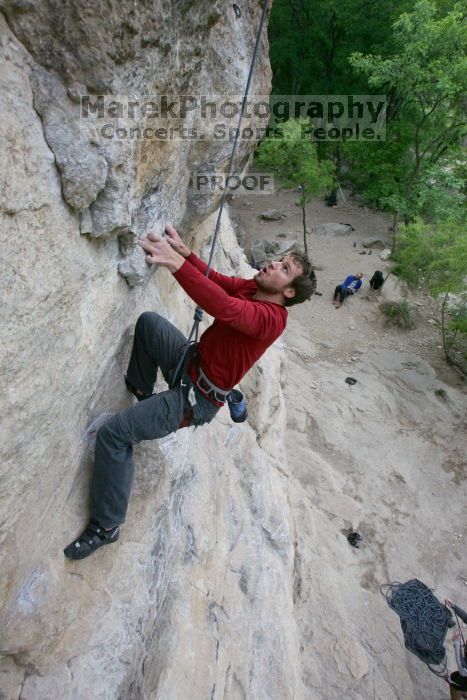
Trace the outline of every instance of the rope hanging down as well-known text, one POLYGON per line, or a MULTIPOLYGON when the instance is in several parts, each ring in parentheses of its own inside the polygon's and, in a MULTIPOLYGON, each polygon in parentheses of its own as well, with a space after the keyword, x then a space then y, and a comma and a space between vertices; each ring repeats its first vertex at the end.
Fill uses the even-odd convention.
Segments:
MULTIPOLYGON (((241 111, 229 162, 226 182, 229 182, 233 170, 234 162, 239 136, 241 132, 241 127, 247 106, 247 100, 259 49, 263 29, 269 4, 269 0, 264 0, 262 12, 253 55, 243 98, 241 111)), ((175 386, 179 381, 181 372, 191 345, 197 343, 199 324, 203 316, 203 310, 197 305, 194 314, 194 322, 188 338, 185 350, 175 371, 171 384, 171 386, 175 386)), ((222 215, 228 193, 227 186, 223 191, 214 232, 208 264, 205 274, 208 277, 219 232, 222 215)), ((236 10, 237 17, 239 16, 236 10)))
POLYGON ((464 656, 467 656, 467 643, 465 638, 464 637, 462 628, 460 623, 459 618, 455 610, 453 610, 455 616, 456 622, 460 635, 462 642, 462 646, 464 650, 464 656))
POLYGON ((446 656, 444 644, 448 628, 454 626, 452 615, 450 610, 440 603, 427 586, 417 579, 412 579, 403 584, 395 582, 381 586, 380 591, 385 597, 390 607, 399 615, 402 629, 404 634, 405 646, 429 667, 430 671, 441 677, 445 677, 447 671, 446 656), (441 668, 433 668, 437 665, 441 668))

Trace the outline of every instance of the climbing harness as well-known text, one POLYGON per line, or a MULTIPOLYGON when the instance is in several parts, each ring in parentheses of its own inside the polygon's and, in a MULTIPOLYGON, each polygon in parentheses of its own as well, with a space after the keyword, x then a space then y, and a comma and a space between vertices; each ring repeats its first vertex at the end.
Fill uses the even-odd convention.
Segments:
POLYGON ((198 377, 196 381, 196 386, 204 393, 208 395, 212 395, 213 399, 216 401, 223 403, 226 401, 230 390, 226 391, 218 387, 211 382, 204 372, 200 366, 198 366, 198 377))
POLYGON ((389 606, 399 615, 405 641, 405 646, 429 667, 430 671, 440 677, 446 677, 447 668, 446 655, 444 644, 448 628, 455 626, 451 611, 437 600, 431 589, 417 579, 412 579, 403 584, 396 582, 381 586, 380 591, 387 601, 389 606))
MULTIPOLYGON (((229 162, 228 171, 226 182, 230 182, 232 173, 236 151, 242 123, 246 110, 249 91, 255 65, 258 53, 263 29, 269 4, 269 0, 264 0, 262 12, 253 55, 250 67, 242 103, 241 111, 229 162)), ((170 388, 175 388, 180 382, 186 380, 188 363, 186 357, 192 346, 196 346, 198 339, 199 325, 203 316, 203 312, 201 308, 197 306, 194 313, 194 322, 187 341, 185 350, 176 368, 170 383, 170 388)), ((226 200, 228 195, 229 190, 226 186, 223 191, 211 247, 207 268, 204 274, 208 277, 220 228, 221 219, 226 200)), ((224 403, 230 390, 221 390, 210 382, 205 374, 203 380, 207 382, 213 392, 222 392, 225 397, 219 400, 224 403)), ((241 11, 238 5, 234 3, 233 8, 237 18, 241 18, 241 11)))

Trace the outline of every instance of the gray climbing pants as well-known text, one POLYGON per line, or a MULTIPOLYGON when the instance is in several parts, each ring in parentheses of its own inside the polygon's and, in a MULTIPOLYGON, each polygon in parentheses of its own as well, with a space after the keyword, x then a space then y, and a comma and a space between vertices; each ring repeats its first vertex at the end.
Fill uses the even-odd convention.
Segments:
MULTIPOLYGON (((191 408, 181 388, 175 388, 156 394, 113 416, 98 430, 96 440, 94 470, 91 487, 91 517, 105 528, 112 528, 125 520, 132 485, 134 469, 132 446, 142 441, 160 438, 176 431, 191 408)), ((159 368, 168 384, 185 348, 186 338, 169 322, 154 312, 145 312, 137 320, 131 357, 128 365, 127 376, 128 382, 145 394, 152 394, 159 368)), ((201 425, 213 419, 220 408, 207 400, 198 389, 194 387, 196 404, 192 409, 191 425, 201 425)))

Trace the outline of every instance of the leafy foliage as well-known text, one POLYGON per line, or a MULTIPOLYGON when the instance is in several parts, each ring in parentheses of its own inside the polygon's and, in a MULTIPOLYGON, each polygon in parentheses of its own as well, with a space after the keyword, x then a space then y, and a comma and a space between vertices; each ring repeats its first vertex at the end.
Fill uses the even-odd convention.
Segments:
POLYGON ((348 62, 348 57, 352 51, 369 51, 386 55, 390 52, 390 27, 400 13, 413 4, 407 0, 388 0, 383 3, 373 3, 366 0, 341 0, 337 3, 333 0, 274 0, 269 25, 270 56, 273 73, 273 94, 302 94, 316 95, 325 94, 365 94, 367 90, 366 80, 354 72, 348 62))
POLYGON ((398 250, 394 254, 392 258, 395 264, 394 272, 405 279, 411 286, 415 287, 421 284, 434 296, 445 293, 459 293, 465 289, 465 277, 467 269, 467 238, 463 224, 448 221, 431 225, 419 220, 401 228, 398 250))
POLYGON ((453 172, 462 157, 462 141, 466 132, 465 97, 467 90, 467 12, 457 3, 444 17, 432 0, 419 0, 411 12, 403 13, 393 25, 393 53, 390 57, 354 52, 349 59, 357 73, 366 75, 370 89, 383 90, 389 95, 386 142, 370 143, 347 143, 344 147, 357 181, 370 200, 410 220, 422 212, 434 218, 446 215, 446 199, 452 194, 451 208, 459 220, 462 216, 462 181, 453 172))
POLYGON ((461 333, 467 335, 467 304, 460 302, 454 306, 451 310, 451 314, 452 318, 451 327, 452 331, 461 333))
POLYGON ((404 0, 390 0, 384 3, 371 3, 361 0, 275 0, 270 19, 270 53, 273 70, 273 93, 278 94, 363 94, 367 92, 384 92, 387 96, 387 140, 371 142, 322 143, 318 146, 320 154, 332 152, 337 161, 348 164, 348 179, 355 183, 369 201, 395 213, 395 229, 400 216, 407 221, 422 213, 433 221, 448 214, 459 220, 466 214, 461 195, 466 170, 460 177, 456 171, 464 157, 461 149, 465 125, 467 82, 467 27, 465 6, 450 0, 420 0, 415 3, 404 0))
POLYGON ((422 285, 434 296, 444 295, 441 307, 441 326, 445 353, 447 361, 455 365, 465 374, 467 370, 464 363, 467 359, 467 299, 466 290, 467 252, 467 238, 463 224, 450 221, 430 225, 418 220, 412 224, 402 228, 399 248, 393 256, 395 267, 394 271, 406 280, 412 286, 422 285), (459 295, 454 304, 450 303, 450 297, 453 293, 459 295))
POLYGON ((407 300, 402 300, 398 302, 384 302, 380 307, 382 312, 386 315, 387 321, 391 324, 407 330, 414 328, 416 324, 414 311, 407 300))
POLYGON ((258 149, 256 156, 256 165, 261 168, 272 171, 284 188, 298 187, 300 192, 297 204, 301 207, 303 216, 304 250, 308 252, 306 235, 307 235, 305 207, 312 197, 332 185, 334 165, 331 161, 319 159, 315 143, 311 140, 307 132, 308 121, 301 119, 291 119, 282 125, 281 132, 263 140, 258 149))
POLYGON ((272 136, 263 140, 258 149, 256 156, 256 164, 263 169, 273 171, 284 188, 291 188, 299 186, 303 188, 299 204, 309 202, 313 196, 332 185, 334 165, 329 161, 320 161, 315 144, 306 133, 307 120, 291 119, 282 125, 282 136, 272 136))

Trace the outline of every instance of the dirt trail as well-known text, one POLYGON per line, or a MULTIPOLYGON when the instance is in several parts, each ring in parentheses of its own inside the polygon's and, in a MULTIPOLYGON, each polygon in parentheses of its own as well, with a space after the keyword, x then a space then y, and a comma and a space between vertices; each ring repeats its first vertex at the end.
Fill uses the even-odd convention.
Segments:
MULTIPOLYGON (((384 262, 379 257, 379 250, 373 250, 371 255, 361 253, 363 240, 374 236, 390 242, 390 215, 373 210, 354 201, 344 191, 345 203, 340 193, 338 207, 328 208, 322 199, 316 198, 307 206, 308 244, 310 256, 317 268, 318 290, 323 296, 314 296, 311 301, 291 309, 290 316, 309 329, 319 344, 319 359, 324 358, 341 363, 351 363, 367 351, 380 348, 410 352, 420 355, 432 365, 442 380, 454 386, 463 386, 463 380, 446 365, 437 324, 438 315, 435 302, 421 292, 415 296, 415 303, 419 319, 415 329, 406 331, 388 325, 377 301, 367 300, 369 280, 375 270, 382 270, 386 276, 391 264, 384 262), (358 295, 347 300, 339 310, 331 304, 334 289, 348 274, 363 272, 363 285, 358 295), (356 229, 347 236, 316 236, 312 228, 324 223, 349 223, 356 229)), ((256 239, 279 240, 285 236, 303 245, 302 212, 296 205, 297 193, 293 191, 282 191, 271 195, 235 196, 230 204, 231 213, 238 223, 244 239, 243 246, 249 257, 252 240, 256 239), (258 216, 264 211, 272 208, 281 210, 286 216, 278 221, 264 221, 258 216)))

